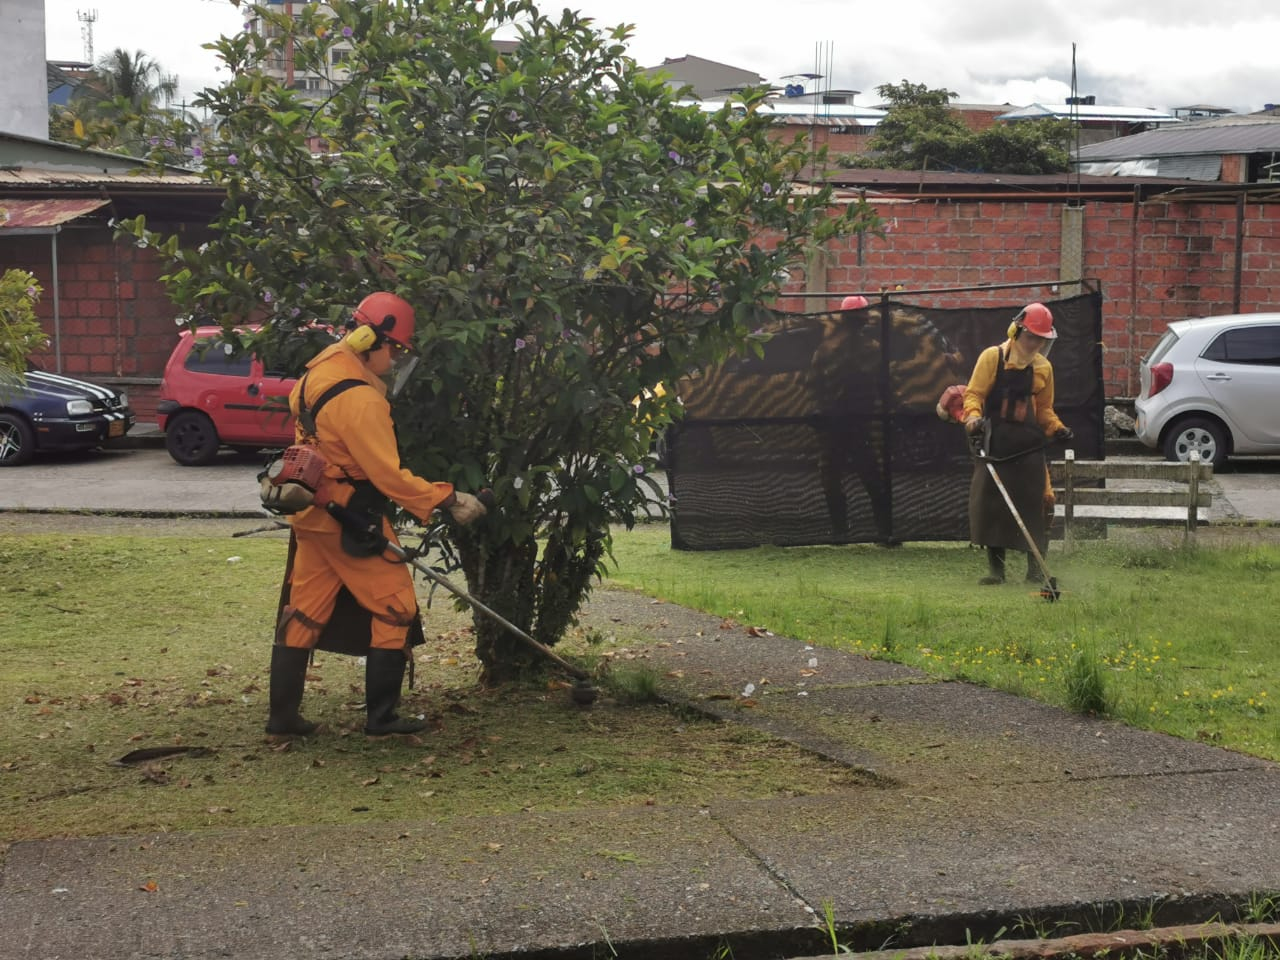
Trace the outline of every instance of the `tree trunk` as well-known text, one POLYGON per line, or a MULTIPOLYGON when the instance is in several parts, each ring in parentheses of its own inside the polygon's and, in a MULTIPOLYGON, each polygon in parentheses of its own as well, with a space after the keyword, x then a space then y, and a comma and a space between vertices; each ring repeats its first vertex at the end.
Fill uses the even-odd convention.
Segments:
MULTIPOLYGON (((481 602, 527 633, 530 631, 536 605, 533 585, 537 546, 532 542, 520 545, 508 545, 493 552, 482 552, 476 543, 463 541, 459 545, 459 552, 470 592, 481 602)), ((514 681, 534 669, 540 657, 533 648, 483 612, 476 610, 473 615, 476 637, 476 654, 482 665, 481 683, 486 686, 495 686, 514 681)))

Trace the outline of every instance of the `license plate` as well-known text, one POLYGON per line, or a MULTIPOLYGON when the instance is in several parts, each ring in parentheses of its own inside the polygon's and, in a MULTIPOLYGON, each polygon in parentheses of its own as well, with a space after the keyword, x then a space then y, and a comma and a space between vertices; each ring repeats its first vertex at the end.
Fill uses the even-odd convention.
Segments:
POLYGON ((109 423, 108 436, 111 437, 118 437, 124 435, 124 421, 112 421, 109 423))

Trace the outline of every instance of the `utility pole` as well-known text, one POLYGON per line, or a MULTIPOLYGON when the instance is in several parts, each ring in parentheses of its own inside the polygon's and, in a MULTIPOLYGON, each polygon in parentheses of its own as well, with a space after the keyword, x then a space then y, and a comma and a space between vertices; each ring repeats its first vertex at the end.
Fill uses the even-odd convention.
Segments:
POLYGON ((93 24, 98 18, 98 13, 95 9, 87 11, 77 11, 77 18, 82 24, 81 31, 84 44, 85 60, 92 66, 94 62, 93 24))

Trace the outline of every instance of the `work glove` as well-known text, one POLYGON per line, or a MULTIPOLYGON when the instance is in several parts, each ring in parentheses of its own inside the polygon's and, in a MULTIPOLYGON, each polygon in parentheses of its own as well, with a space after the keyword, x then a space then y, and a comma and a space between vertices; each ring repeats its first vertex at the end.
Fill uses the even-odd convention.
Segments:
POLYGON ((460 524, 466 525, 485 515, 487 511, 482 502, 475 496, 468 493, 455 491, 455 501, 448 508, 454 520, 460 524))
POLYGON ((1058 442, 1068 442, 1074 438, 1074 432, 1068 427, 1065 426, 1060 428, 1053 434, 1052 439, 1058 442))
POLYGON ((981 436, 986 427, 987 421, 985 417, 974 417, 964 422, 965 431, 972 436, 974 435, 981 436))

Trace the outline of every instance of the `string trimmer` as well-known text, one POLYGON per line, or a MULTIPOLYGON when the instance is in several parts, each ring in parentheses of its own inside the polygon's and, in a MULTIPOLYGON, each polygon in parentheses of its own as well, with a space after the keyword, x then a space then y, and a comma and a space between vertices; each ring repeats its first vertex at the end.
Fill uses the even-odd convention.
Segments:
POLYGON ((1060 591, 1055 577, 1051 576, 1049 570, 1042 554, 1025 524, 1010 495, 999 477, 995 467, 996 460, 988 457, 986 450, 990 440, 990 425, 988 421, 985 428, 976 452, 977 458, 984 464, 1014 519, 1026 542, 1030 552, 1034 556, 1044 581, 1039 596, 1048 602, 1053 602, 1060 598, 1060 591))
MULTIPOLYGON (((370 522, 345 507, 330 501, 325 508, 338 522, 356 536, 413 567, 433 582, 444 588, 499 624, 530 647, 556 664, 577 680, 570 693, 573 701, 581 705, 589 705, 597 698, 598 692, 588 672, 568 661, 493 610, 439 572, 421 561, 416 552, 408 550, 384 537, 378 520, 370 522)), ((492 499, 481 497, 488 507, 492 503, 492 499)))

